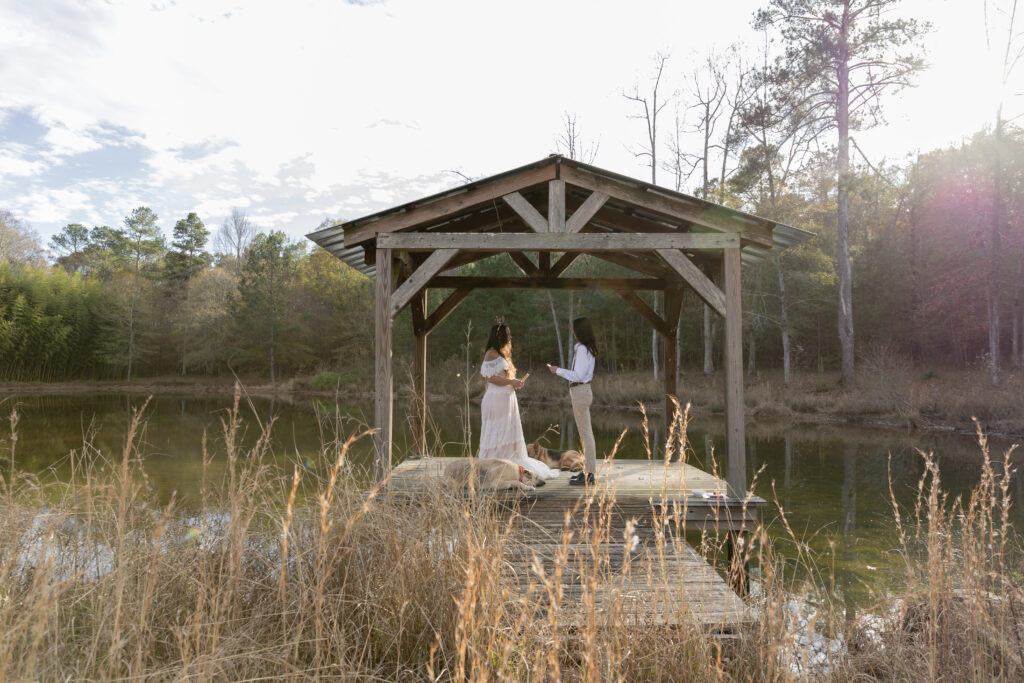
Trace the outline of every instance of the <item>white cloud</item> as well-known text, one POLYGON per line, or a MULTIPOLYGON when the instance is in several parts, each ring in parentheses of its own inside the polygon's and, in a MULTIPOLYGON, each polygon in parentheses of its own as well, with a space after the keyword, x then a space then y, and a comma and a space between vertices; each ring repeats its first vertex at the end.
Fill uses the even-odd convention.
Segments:
MULTIPOLYGON (((29 112, 48 129, 38 157, 4 144, 0 164, 5 183, 19 182, 23 204, 44 233, 70 220, 116 223, 137 204, 147 203, 168 219, 196 209, 209 224, 218 224, 232 207, 242 207, 295 237, 309 230, 325 215, 347 219, 461 183, 447 168, 480 177, 538 159, 551 152, 565 111, 577 112, 584 137, 602 140, 597 164, 640 177, 647 173, 628 150, 642 139, 642 123, 627 118, 630 109, 620 93, 649 74, 652 54, 659 49, 672 53, 665 93, 679 88, 695 56, 741 38, 754 39, 749 18, 764 0, 738 0, 710 5, 666 0, 552 2, 524 0, 512 6, 475 0, 392 0, 382 3, 197 0, 156 3, 120 0, 87 5, 71 0, 0 5, 0 103, 29 112), (79 155, 121 144, 145 150, 135 168, 86 170, 104 184, 87 184, 80 178, 39 180, 79 155), (44 209, 32 199, 58 191, 69 192, 59 209, 79 212, 49 221, 59 208, 44 209)), ((921 76, 920 87, 886 103, 891 127, 861 136, 864 148, 876 158, 937 145, 975 130, 990 117, 992 91, 978 4, 969 0, 905 0, 906 12, 935 19, 937 30, 928 40, 934 70, 921 76)))
POLYGON ((74 215, 88 215, 87 222, 99 222, 100 216, 93 208, 92 198, 90 194, 80 189, 47 189, 21 198, 17 205, 28 221, 34 224, 46 223, 63 225, 69 221, 66 217, 74 215))
POLYGON ((23 177, 37 176, 47 168, 47 164, 39 160, 33 160, 25 158, 31 154, 24 145, 10 144, 0 151, 0 179, 5 177, 9 178, 14 176, 23 177))
POLYGON ((75 131, 60 125, 55 125, 48 130, 44 138, 45 142, 50 146, 52 156, 59 157, 71 156, 99 149, 103 146, 87 133, 82 131, 75 131))

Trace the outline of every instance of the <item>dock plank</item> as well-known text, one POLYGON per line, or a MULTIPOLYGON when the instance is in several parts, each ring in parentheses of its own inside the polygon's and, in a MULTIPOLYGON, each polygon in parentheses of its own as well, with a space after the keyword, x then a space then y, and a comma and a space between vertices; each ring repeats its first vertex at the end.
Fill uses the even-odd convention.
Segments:
MULTIPOLYGON (((743 500, 728 497, 726 481, 687 463, 619 459, 599 462, 598 484, 593 487, 577 487, 568 485, 568 471, 527 495, 517 491, 498 492, 496 498, 512 503, 507 508, 516 515, 515 543, 506 556, 508 579, 523 592, 538 588, 537 564, 550 577, 559 551, 568 555, 561 565, 562 602, 557 617, 567 628, 589 619, 626 618, 649 623, 674 624, 690 619, 712 632, 727 632, 752 619, 752 612, 706 559, 679 537, 666 544, 660 557, 653 550, 653 520, 656 514, 678 515, 692 529, 746 530, 756 523, 758 511, 766 501, 752 495, 743 500), (600 547, 594 547, 592 529, 600 509, 606 533, 600 537, 600 547), (635 523, 637 541, 626 551, 624 534, 627 522, 635 523), (562 533, 567 528, 573 532, 567 543, 563 543, 562 533), (589 502, 589 520, 584 514, 589 502)), ((428 488, 442 486, 444 468, 455 458, 429 458, 404 461, 393 469, 386 495, 416 499, 428 488)))

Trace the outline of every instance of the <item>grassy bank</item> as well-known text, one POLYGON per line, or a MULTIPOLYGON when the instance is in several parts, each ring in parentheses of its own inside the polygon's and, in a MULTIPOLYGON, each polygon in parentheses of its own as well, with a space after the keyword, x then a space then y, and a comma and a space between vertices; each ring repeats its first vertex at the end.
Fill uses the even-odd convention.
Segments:
MULTIPOLYGON (((270 465, 271 424, 243 423, 235 394, 235 407, 204 457, 229 463, 222 480, 204 478, 197 507, 158 506, 140 469, 143 415, 136 415, 121 453, 101 453, 87 443, 73 457, 73 480, 58 485, 17 471, 17 416, 13 414, 0 468, 0 678, 7 680, 124 679, 226 679, 331 677, 379 680, 850 680, 864 677, 905 680, 1020 679, 1024 674, 1024 598, 1007 519, 1009 478, 999 478, 982 441, 980 482, 969 498, 950 502, 942 493, 937 465, 931 458, 914 507, 893 510, 908 587, 852 621, 830 599, 829 557, 815 557, 797 536, 785 533, 786 558, 763 528, 753 534, 754 593, 750 601, 760 617, 731 640, 711 640, 693 623, 671 628, 633 619, 623 603, 598 611, 584 597, 600 582, 626 581, 630 571, 643 577, 686 532, 671 516, 621 575, 610 575, 603 539, 623 532, 595 524, 578 531, 588 547, 575 549, 563 536, 554 571, 536 570, 517 590, 506 574, 506 557, 522 548, 491 499, 454 497, 441 490, 427 492, 420 504, 401 505, 368 491, 346 456, 355 436, 342 433, 338 416, 323 416, 325 439, 317 462, 291 470, 270 465), (553 575, 571 565, 582 573, 584 600, 572 604, 563 598, 553 575), (582 610, 578 629, 560 628, 557 615, 566 609, 582 610), (236 446, 242 429, 256 430, 264 437, 249 451, 236 446)), ((685 613, 687 597, 682 580, 655 588, 656 599, 685 613)), ((720 538, 691 539, 711 562, 720 561, 720 538)), ((614 506, 614 494, 593 499, 594 506, 614 506)))
MULTIPOLYGON (((1024 435, 1024 372, 1004 373, 1000 387, 991 387, 985 368, 972 369, 918 370, 897 358, 879 357, 861 363, 856 386, 839 387, 837 373, 796 372, 787 387, 780 371, 768 371, 745 377, 745 402, 747 419, 759 421, 785 421, 803 423, 840 423, 881 425, 910 429, 935 429, 974 432, 974 419, 979 420, 987 431, 1004 434, 1024 435)), ((656 382, 649 372, 597 373, 594 382, 594 406, 635 409, 640 401, 653 413, 664 410, 663 382, 656 382)), ((718 414, 724 411, 724 380, 721 373, 681 372, 676 390, 681 403, 690 403, 694 415, 718 414)), ((532 374, 519 396, 522 403, 569 405, 564 382, 542 368, 532 374)), ((454 362, 432 369, 429 391, 434 398, 465 394, 464 366, 454 362)), ((399 389, 411 393, 411 379, 397 375, 399 389)), ((482 393, 483 385, 472 381, 468 389, 474 394, 482 393)))
MULTIPOLYGON (((974 419, 978 419, 989 433, 1024 435, 1024 372, 1005 372, 1000 387, 989 386, 987 369, 916 369, 898 358, 879 354, 862 362, 855 387, 839 387, 837 373, 796 372, 787 387, 780 371, 768 371, 745 377, 745 401, 748 420, 771 422, 871 424, 909 429, 974 431, 974 419)), ((122 381, 3 383, 0 394, 19 395, 122 393, 194 396, 232 395, 235 378, 201 378, 171 376, 122 381)), ((338 397, 351 401, 372 399, 373 387, 366 373, 321 373, 290 378, 272 385, 257 377, 244 382, 247 395, 267 397, 309 396, 338 397)), ((635 409, 639 401, 652 413, 664 411, 663 382, 655 382, 650 372, 598 373, 594 385, 595 407, 635 409)), ((454 359, 431 367, 428 373, 428 398, 434 402, 464 397, 467 391, 478 400, 484 386, 468 371, 465 361, 454 359)), ((682 404, 690 403, 694 415, 711 415, 723 412, 723 375, 689 371, 680 374, 678 396, 682 404)), ((527 388, 520 392, 520 402, 569 406, 565 383, 542 368, 532 371, 527 388)), ((409 368, 395 367, 395 395, 412 400, 412 376, 409 368)))

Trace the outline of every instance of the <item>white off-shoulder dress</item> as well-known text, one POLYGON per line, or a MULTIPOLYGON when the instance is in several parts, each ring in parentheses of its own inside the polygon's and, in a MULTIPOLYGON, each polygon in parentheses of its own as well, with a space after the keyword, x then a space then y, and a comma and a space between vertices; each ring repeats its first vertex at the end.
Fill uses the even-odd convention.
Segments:
MULTIPOLYGON (((520 465, 536 474, 543 480, 558 477, 559 471, 550 468, 545 464, 528 456, 524 437, 516 392, 511 387, 499 385, 488 382, 481 404, 481 425, 479 451, 479 458, 499 458, 508 460, 520 465)), ((507 371, 509 365, 504 357, 499 356, 492 360, 483 362, 480 371, 481 376, 485 378, 502 375, 507 371)))

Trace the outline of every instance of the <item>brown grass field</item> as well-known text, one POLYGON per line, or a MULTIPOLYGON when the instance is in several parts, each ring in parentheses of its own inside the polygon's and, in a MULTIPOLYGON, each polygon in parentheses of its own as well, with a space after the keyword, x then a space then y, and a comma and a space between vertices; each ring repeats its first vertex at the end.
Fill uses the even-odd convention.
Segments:
MULTIPOLYGON (((964 369, 918 370, 900 357, 879 351, 861 360, 856 386, 846 388, 838 386, 838 373, 795 372, 789 387, 784 384, 781 371, 771 370, 744 377, 747 420, 772 422, 870 424, 912 429, 957 430, 973 434, 977 418, 989 433, 1024 435, 1024 371, 1006 371, 998 388, 990 386, 986 368, 964 369)), ((664 410, 663 386, 648 372, 597 373, 594 382, 595 406, 634 409, 640 401, 651 413, 664 410)), ((696 370, 681 371, 677 388, 680 404, 690 403, 694 415, 718 414, 724 411, 724 387, 721 373, 706 375, 696 370)), ((543 370, 531 373, 527 386, 519 393, 521 403, 555 403, 569 405, 564 382, 543 370)), ((436 398, 464 394, 464 363, 451 362, 431 369, 428 392, 436 398)), ((396 387, 411 396, 411 374, 396 373, 396 387)), ((471 391, 482 392, 483 384, 471 383, 471 391)))

